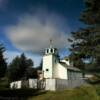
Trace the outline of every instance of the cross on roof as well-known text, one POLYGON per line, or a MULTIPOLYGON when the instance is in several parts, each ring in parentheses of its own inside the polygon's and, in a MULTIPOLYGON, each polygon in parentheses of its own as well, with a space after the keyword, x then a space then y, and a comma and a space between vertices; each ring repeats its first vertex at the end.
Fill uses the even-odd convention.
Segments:
POLYGON ((52 48, 53 41, 54 40, 50 39, 50 48, 52 48))

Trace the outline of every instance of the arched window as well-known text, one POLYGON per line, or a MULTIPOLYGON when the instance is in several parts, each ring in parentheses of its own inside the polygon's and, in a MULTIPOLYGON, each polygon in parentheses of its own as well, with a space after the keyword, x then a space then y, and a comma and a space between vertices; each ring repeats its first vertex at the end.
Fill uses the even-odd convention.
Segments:
POLYGON ((48 48, 47 51, 46 49, 47 53, 49 52, 48 48))
POLYGON ((53 53, 53 49, 51 49, 51 53, 53 53))

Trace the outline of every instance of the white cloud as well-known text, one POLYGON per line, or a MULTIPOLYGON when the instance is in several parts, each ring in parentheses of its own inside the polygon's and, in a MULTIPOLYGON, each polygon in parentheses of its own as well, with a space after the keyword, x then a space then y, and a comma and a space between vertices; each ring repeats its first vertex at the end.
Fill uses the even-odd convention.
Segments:
POLYGON ((31 14, 27 13, 19 17, 18 22, 16 25, 10 26, 6 28, 6 33, 8 37, 12 42, 15 47, 21 50, 27 51, 40 52, 44 50, 44 48, 48 47, 49 45, 49 40, 52 39, 53 41, 53 45, 58 48, 63 48, 70 44, 67 42, 67 38, 70 37, 68 33, 70 33, 70 30, 67 24, 68 24, 65 18, 57 14, 53 13, 50 12, 43 9, 39 10, 35 10, 37 11, 31 14))

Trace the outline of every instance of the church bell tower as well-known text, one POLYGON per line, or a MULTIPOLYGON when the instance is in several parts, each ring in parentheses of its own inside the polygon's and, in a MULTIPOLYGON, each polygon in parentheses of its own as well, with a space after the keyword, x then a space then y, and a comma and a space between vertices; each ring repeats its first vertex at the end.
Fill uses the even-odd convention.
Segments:
POLYGON ((53 48, 52 44, 52 40, 50 40, 50 47, 45 49, 45 53, 43 57, 43 67, 42 65, 43 77, 46 78, 54 78, 54 67, 57 62, 59 62, 58 50, 55 48, 53 48))

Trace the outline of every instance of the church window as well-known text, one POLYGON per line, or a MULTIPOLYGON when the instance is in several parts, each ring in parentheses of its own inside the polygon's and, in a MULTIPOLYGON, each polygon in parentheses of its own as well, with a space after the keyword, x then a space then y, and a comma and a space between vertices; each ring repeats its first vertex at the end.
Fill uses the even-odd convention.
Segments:
POLYGON ((53 51, 53 49, 51 49, 51 54, 53 51))
POLYGON ((46 69, 46 71, 49 71, 49 69, 46 69))
POLYGON ((67 57, 66 61, 70 60, 68 59, 67 57))
POLYGON ((47 54, 49 52, 48 48, 47 50, 47 54))

